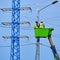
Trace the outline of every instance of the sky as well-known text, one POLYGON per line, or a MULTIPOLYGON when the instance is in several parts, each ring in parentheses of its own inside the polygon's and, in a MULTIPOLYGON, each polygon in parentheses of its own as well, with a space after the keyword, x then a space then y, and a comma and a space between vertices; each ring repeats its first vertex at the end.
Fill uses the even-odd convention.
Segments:
MULTIPOLYGON (((20 25, 20 36, 26 35, 24 36, 29 36, 29 40, 27 39, 21 39, 20 37, 20 45, 28 44, 35 43, 36 43, 36 38, 34 36, 34 27, 33 29, 34 23, 37 19, 37 9, 40 9, 48 5, 53 1, 55 0, 20 0, 20 7, 31 7, 32 11, 33 12, 29 11, 20 11, 20 20, 21 22, 25 21, 29 21, 31 24, 31 26, 27 25, 20 25)), ((59 2, 46 8, 40 12, 39 17, 39 21, 43 21, 45 25, 46 28, 54 28, 54 31, 52 33, 52 39, 55 45, 57 51, 60 57, 60 50, 59 52, 60 48, 60 45, 59 47, 60 43, 60 38, 59 40, 60 36, 60 27, 59 29, 60 23, 60 1, 58 0, 59 2)), ((11 14, 12 16, 11 12, 3 12, 0 10, 0 46, 10 46, 11 44, 11 39, 3 39, 2 36, 8 36, 6 35, 11 36, 11 28, 6 28, 11 26, 8 26, 1 27, 2 26, 1 23, 2 22, 9 22, 7 21, 11 22, 12 21, 11 18, 12 18, 11 14)), ((20 46, 20 60, 35 60, 36 48, 36 44, 31 44, 33 45, 20 46)), ((40 60, 54 60, 53 55, 53 54, 50 48, 40 45, 40 60)), ((0 60, 10 60, 10 47, 0 47, 0 60)), ((12 6, 12 0, 1 0, 0 3, 0 8, 11 8, 12 6)), ((47 38, 41 38, 40 41, 40 43, 42 43, 46 45, 50 46, 49 42, 47 38)))

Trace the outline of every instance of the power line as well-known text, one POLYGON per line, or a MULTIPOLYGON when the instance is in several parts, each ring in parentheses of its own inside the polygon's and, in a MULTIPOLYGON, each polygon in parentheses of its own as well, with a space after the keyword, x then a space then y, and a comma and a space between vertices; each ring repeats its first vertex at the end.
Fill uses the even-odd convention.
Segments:
MULTIPOLYGON (((20 29, 27 30, 33 30, 35 28, 33 27, 27 27, 21 26, 20 29)), ((12 28, 10 27, 4 26, 0 26, 0 27, 7 28, 12 28)), ((58 37, 55 35, 57 34, 53 35, 53 37, 58 37)), ((57 35, 59 35, 58 33, 57 35)))
MULTIPOLYGON (((55 26, 60 26, 60 25, 55 24, 50 22, 48 22, 49 20, 48 21, 46 20, 44 21, 48 23, 46 24, 50 24, 48 25, 53 24, 55 26)), ((10 27, 4 26, 0 24, 1 26, 0 27, 7 28, 12 28, 10 27)), ((48 19, 54 18, 56 17, 52 17, 50 18, 45 18, 48 19)), ((25 29, 25 26, 21 26, 19 27, 24 27, 25 29)), ((26 27, 29 28, 34 28, 32 27, 26 27)), ((28 18, 27 16, 26 18, 28 18)), ((24 17, 25 17, 25 16, 24 15, 24 17)), ((60 18, 60 17, 59 16, 59 18, 60 18)), ((32 18, 31 17, 31 19, 32 19, 32 18)), ((27 30, 27 29, 26 28, 26 30, 27 30)))
MULTIPOLYGON (((38 43, 32 43, 28 44, 24 44, 19 46, 27 46, 32 45, 36 45, 38 43)), ((50 48, 51 48, 51 47, 42 43, 39 44, 43 46, 45 47, 50 48)), ((59 48, 57 51, 59 51, 60 52, 59 48)))
MULTIPOLYGON (((50 17, 48 18, 48 17, 40 19, 40 20, 44 20, 45 19, 49 21, 48 19, 50 19, 51 20, 57 18, 57 19, 60 18, 60 16, 56 16, 54 17, 50 17)), ((23 16, 21 17, 29 18, 35 20, 37 19, 35 18, 29 17, 21 15, 23 16)), ((58 20, 54 20, 56 21, 58 20)))
POLYGON ((0 27, 5 28, 12 28, 10 27, 4 26, 0 26, 0 27))
POLYGON ((47 0, 43 1, 39 3, 44 3, 49 1, 47 0))
MULTIPOLYGON (((49 20, 48 19, 50 19, 50 21, 52 20, 53 21, 53 18, 57 18, 58 19, 59 18, 60 19, 60 16, 57 16, 57 17, 49 17, 49 18, 46 18, 45 22, 47 22, 47 24, 50 24, 50 25, 53 24, 54 26, 60 26, 60 25, 57 24, 54 24, 54 23, 48 22, 49 20), (57 17, 58 17, 58 18, 57 17)), ((28 17, 25 16, 22 17, 28 18, 28 17)), ((33 19, 30 16, 29 18, 33 19)), ((57 21, 56 19, 55 21, 57 21)), ((34 19, 35 20, 35 19, 34 19)), ((43 19, 42 20, 43 20, 43 19)))
POLYGON ((54 19, 58 18, 56 19, 60 18, 60 16, 56 16, 52 17, 46 17, 41 19, 43 20, 44 19, 48 20, 49 19, 54 19))
POLYGON ((9 47, 11 46, 0 46, 0 48, 9 47))
MULTIPOLYGON (((19 46, 27 46, 32 45, 36 45, 38 43, 32 43, 28 44, 24 44, 19 46)), ((39 44, 45 47, 49 48, 51 47, 42 43, 39 44)), ((0 48, 9 48, 11 46, 0 46, 0 48)), ((60 50, 58 49, 56 50, 60 52, 60 50)))

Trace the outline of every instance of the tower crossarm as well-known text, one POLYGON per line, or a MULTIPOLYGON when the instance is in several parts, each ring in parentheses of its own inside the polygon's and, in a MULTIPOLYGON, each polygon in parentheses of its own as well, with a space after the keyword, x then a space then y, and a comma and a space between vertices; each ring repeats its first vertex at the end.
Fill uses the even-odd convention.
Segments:
MULTIPOLYGON (((21 7, 17 9, 24 11, 22 10, 28 10, 32 11, 31 7, 21 7)), ((13 8, 0 8, 1 11, 12 11, 13 8)))
MULTIPOLYGON (((1 22, 2 25, 7 25, 5 26, 9 25, 8 26, 13 24, 11 23, 13 22, 1 22)), ((24 22, 19 22, 19 24, 26 24, 31 25, 29 21, 22 21, 24 22)))

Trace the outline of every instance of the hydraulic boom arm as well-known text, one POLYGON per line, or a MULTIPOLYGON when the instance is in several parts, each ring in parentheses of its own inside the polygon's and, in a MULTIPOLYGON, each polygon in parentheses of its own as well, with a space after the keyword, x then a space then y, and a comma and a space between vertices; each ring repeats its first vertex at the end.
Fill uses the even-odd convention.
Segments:
POLYGON ((60 58, 57 52, 54 44, 52 40, 51 35, 49 35, 48 38, 49 41, 51 46, 52 51, 54 56, 54 60, 60 60, 60 58))

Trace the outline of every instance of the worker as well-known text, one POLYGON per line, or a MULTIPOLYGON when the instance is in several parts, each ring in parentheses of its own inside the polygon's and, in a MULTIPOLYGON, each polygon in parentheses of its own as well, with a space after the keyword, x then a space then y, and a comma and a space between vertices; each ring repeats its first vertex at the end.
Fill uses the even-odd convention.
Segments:
POLYGON ((43 22, 41 21, 39 25, 38 21, 36 21, 34 25, 34 28, 45 28, 45 26, 43 22))
POLYGON ((34 28, 39 28, 40 25, 37 20, 34 24, 34 28))
POLYGON ((38 28, 45 28, 45 26, 42 20, 40 23, 40 27, 38 28))

